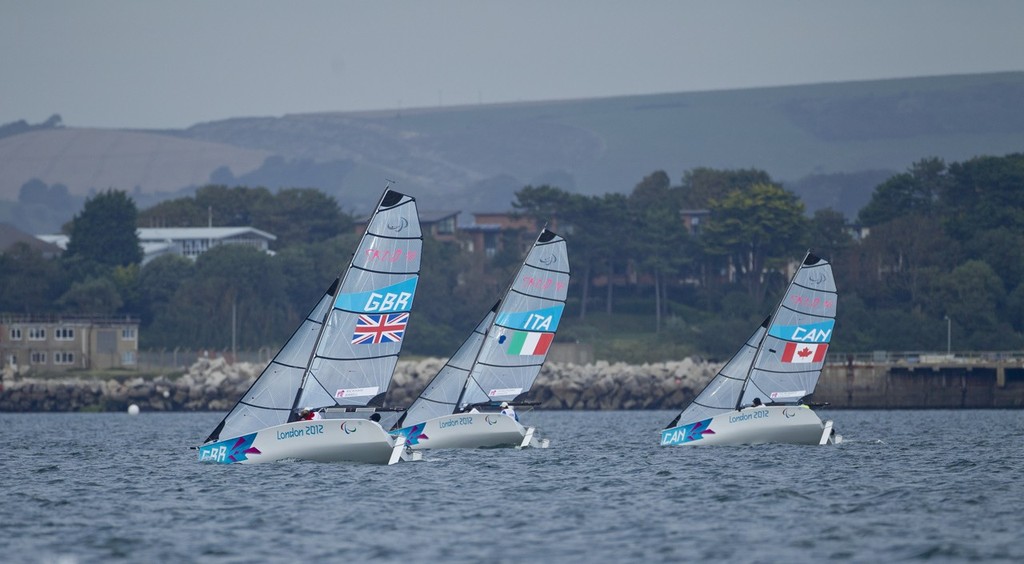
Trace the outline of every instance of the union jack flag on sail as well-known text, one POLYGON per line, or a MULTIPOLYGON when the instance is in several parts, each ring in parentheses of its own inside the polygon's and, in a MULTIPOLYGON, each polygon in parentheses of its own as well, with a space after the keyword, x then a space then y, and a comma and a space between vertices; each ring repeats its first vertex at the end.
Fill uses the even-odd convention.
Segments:
POLYGON ((355 330, 352 340, 352 344, 373 344, 402 342, 409 316, 409 311, 390 314, 362 314, 357 319, 355 330))

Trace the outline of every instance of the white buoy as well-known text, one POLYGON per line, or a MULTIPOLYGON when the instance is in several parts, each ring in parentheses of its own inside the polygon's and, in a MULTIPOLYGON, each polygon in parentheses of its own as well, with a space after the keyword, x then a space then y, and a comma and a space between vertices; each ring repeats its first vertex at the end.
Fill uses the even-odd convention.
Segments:
POLYGON ((138 415, 140 412, 139 406, 135 404, 131 404, 128 408, 128 414, 131 415, 138 415))

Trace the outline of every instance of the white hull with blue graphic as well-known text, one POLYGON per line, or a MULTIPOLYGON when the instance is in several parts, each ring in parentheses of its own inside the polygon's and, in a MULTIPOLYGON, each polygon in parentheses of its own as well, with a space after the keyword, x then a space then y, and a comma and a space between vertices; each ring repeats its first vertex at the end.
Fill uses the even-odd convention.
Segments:
POLYGON ((535 428, 525 427, 511 417, 498 413, 462 413, 433 418, 424 422, 391 432, 404 439, 411 450, 465 448, 525 447, 548 448, 549 440, 535 437, 535 428))
POLYGON ((838 443, 841 438, 833 433, 831 421, 823 422, 803 401, 813 393, 823 366, 835 324, 837 291, 830 262, 808 252, 772 314, 756 329, 746 342, 684 410, 661 433, 661 445, 726 445, 778 443, 821 445, 838 443))
POLYGON ((823 422, 808 406, 772 406, 750 407, 717 415, 709 419, 661 431, 661 446, 678 445, 692 446, 709 445, 749 445, 769 443, 820 445, 835 443, 842 439, 832 433, 832 421, 823 422))
POLYGON ((510 417, 496 413, 502 403, 523 402, 543 366, 564 309, 570 277, 570 270, 565 239, 544 228, 503 295, 438 373, 431 380, 391 430, 408 436, 410 449, 548 446, 548 441, 534 438, 534 428, 522 426, 510 417), (470 412, 475 406, 481 413, 470 412))
POLYGON ((322 461, 347 461, 391 464, 399 459, 401 444, 378 424, 367 417, 333 418, 304 422, 303 414, 311 410, 369 414, 380 410, 389 411, 384 404, 403 343, 419 276, 422 238, 415 199, 386 188, 349 262, 257 379, 198 448, 200 461, 256 463, 292 458, 322 461))
POLYGON ((246 435, 199 447, 199 460, 205 462, 249 464, 271 462, 287 459, 299 459, 323 462, 354 462, 389 465, 403 459, 405 440, 403 436, 391 436, 376 422, 365 419, 322 419, 310 421, 301 421, 274 426, 246 435))

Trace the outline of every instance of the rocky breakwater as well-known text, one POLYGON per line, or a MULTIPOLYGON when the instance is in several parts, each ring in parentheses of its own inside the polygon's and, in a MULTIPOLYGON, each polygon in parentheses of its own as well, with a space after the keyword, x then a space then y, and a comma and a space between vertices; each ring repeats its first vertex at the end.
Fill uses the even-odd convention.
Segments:
MULTIPOLYGON (((132 377, 102 380, 82 378, 36 379, 31 377, 5 380, 0 396, 0 411, 122 411, 134 403, 144 411, 228 411, 249 388, 265 366, 251 363, 227 363, 223 358, 209 359, 203 358, 194 363, 185 374, 177 377, 159 376, 152 378, 132 377)), ((692 359, 678 361, 633 365, 600 361, 592 364, 546 363, 527 399, 537 402, 539 409, 599 410, 626 409, 681 409, 710 379, 720 366, 692 359)), ((445 359, 425 359, 413 361, 399 361, 387 401, 390 406, 408 406, 443 365, 445 359)))

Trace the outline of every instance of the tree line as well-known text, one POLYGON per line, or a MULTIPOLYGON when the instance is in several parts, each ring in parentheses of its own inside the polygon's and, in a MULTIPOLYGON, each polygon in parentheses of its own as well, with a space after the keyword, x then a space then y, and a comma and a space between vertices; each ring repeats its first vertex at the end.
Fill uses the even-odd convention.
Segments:
MULTIPOLYGON (((588 196, 549 186, 526 186, 516 193, 513 210, 561 233, 568 241, 573 273, 569 302, 557 340, 592 344, 608 360, 651 361, 694 354, 720 358, 730 355, 769 311, 788 282, 788 269, 808 249, 832 261, 840 294, 833 350, 852 353, 880 350, 944 350, 950 333, 958 350, 1019 350, 1024 342, 1024 154, 948 163, 926 158, 880 184, 854 222, 829 208, 808 215, 801 200, 762 170, 687 170, 676 183, 662 170, 646 176, 630 192, 588 196)), ((51 260, 22 245, 0 254, 0 312, 122 314, 139 317, 141 348, 275 348, 284 342, 352 255, 358 237, 354 226, 362 219, 343 212, 335 199, 314 189, 269 189, 212 185, 198 189, 193 196, 166 201, 139 212, 129 195, 113 189, 90 197, 64 229, 70 239, 66 253, 51 260), (242 246, 218 246, 194 260, 164 255, 142 266, 136 227, 207 226, 250 226, 276 234, 273 256, 242 246)), ((485 313, 522 260, 522 244, 537 234, 509 233, 499 254, 485 260, 455 244, 425 238, 421 278, 404 351, 415 354, 448 356, 485 313)))

